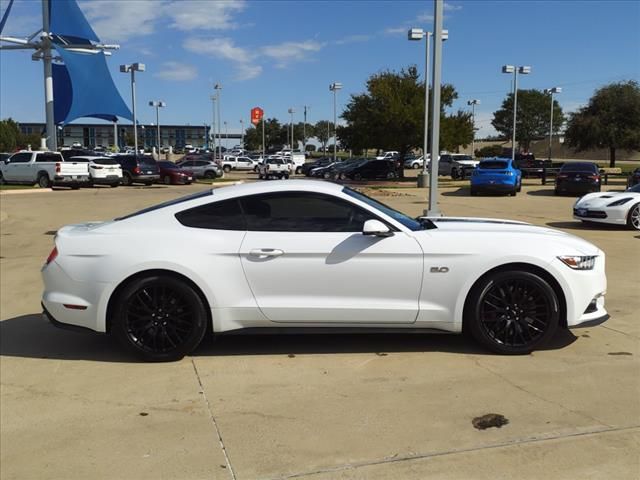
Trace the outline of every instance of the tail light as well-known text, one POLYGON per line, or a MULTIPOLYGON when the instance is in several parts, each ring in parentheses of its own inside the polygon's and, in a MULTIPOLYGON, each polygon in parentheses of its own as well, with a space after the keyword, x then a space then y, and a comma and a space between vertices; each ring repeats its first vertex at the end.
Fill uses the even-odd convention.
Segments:
POLYGON ((592 180, 598 181, 600 180, 600 176, 598 175, 589 175, 589 177, 588 178, 592 180))
POLYGON ((60 173, 61 171, 61 166, 59 162, 58 161, 55 165, 55 171, 56 173, 60 173))
POLYGON ((134 174, 140 174, 140 172, 141 172, 139 167, 137 166, 135 166, 132 171, 133 171, 134 174))
POLYGON ((53 250, 50 253, 46 260, 45 265, 47 265, 54 261, 58 255, 58 252, 57 247, 54 246, 53 250))

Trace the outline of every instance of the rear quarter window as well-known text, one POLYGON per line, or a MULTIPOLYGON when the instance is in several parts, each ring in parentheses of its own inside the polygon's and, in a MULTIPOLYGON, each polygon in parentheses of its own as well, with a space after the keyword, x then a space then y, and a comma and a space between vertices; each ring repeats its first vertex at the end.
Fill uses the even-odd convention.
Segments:
POLYGON ((218 230, 246 230, 246 223, 237 199, 209 203, 179 212, 175 215, 176 219, 183 225, 187 227, 196 228, 218 230))

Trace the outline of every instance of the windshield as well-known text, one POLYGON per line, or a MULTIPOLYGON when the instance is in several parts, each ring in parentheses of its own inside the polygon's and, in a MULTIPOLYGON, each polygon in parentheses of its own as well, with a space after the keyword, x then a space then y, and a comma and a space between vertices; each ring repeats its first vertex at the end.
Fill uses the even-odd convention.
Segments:
POLYGON ((478 168, 483 169, 506 169, 507 167, 507 162, 503 161, 484 161, 479 164, 478 168))
POLYGON ((404 214, 384 204, 348 187, 344 187, 343 192, 348 195, 359 200, 380 211, 386 215, 392 218, 411 230, 414 231, 424 230, 428 228, 436 228, 429 222, 423 223, 404 214))
POLYGON ((627 192, 640 193, 640 183, 631 187, 626 190, 627 192))
POLYGON ((161 161, 163 162, 158 162, 158 165, 164 169, 179 169, 180 167, 173 163, 168 161, 161 161))
POLYGON ((120 221, 146 213, 177 204, 199 198, 208 196, 209 195, 213 195, 213 190, 206 190, 199 192, 168 201, 143 209, 125 216, 120 217, 113 219, 116 221, 120 221))
POLYGON ((139 162, 140 164, 151 165, 156 165, 156 161, 151 157, 141 156, 143 157, 138 157, 139 162))

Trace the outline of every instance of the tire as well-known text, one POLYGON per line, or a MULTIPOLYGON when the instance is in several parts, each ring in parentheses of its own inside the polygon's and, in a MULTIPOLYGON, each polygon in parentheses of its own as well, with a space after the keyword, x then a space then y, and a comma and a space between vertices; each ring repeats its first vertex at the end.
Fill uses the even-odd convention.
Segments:
POLYGON ((636 203, 630 210, 627 217, 627 226, 634 230, 640 230, 640 203, 636 203))
POLYGON ((255 166, 253 170, 256 174, 259 170, 259 167, 257 166, 255 166))
POLYGON ((517 195, 517 190, 515 187, 513 191, 509 192, 509 196, 514 197, 517 195))
POLYGON ((0 175, 0 185, 4 185, 5 183, 4 177, 3 176, 1 172, 0 175))
POLYGON ((553 288, 541 277, 530 272, 518 270, 492 272, 477 282, 466 301, 464 315, 464 328, 472 335, 475 340, 488 349, 496 353, 514 355, 530 353, 552 338, 558 326, 560 319, 559 300, 553 288))
POLYGON ((417 163, 413 163, 412 165, 412 169, 416 170, 420 168, 420 165, 417 163))
POLYGON ((560 195, 560 191, 558 189, 554 189, 554 194, 555 196, 559 196, 560 195))
POLYGON ((284 174, 283 177, 285 180, 288 180, 290 176, 289 174, 284 174))
POLYGON ((362 179, 362 175, 358 173, 357 173, 353 175, 353 179, 357 181, 361 181, 362 179))
POLYGON ((456 180, 460 178, 460 175, 457 169, 453 168, 451 172, 451 178, 454 180, 456 180))
POLYGON ((162 180, 165 185, 170 185, 171 183, 171 178, 168 176, 164 176, 162 180))
POLYGON ((115 184, 110 184, 111 189, 112 188, 115 188, 119 186, 119 183, 113 183, 115 184))
MULTIPOLYGON (((204 176, 204 178, 209 179, 215 179, 216 177, 216 173, 213 171, 212 171, 208 170, 210 171, 205 171, 204 176)), ((225 171, 227 171, 226 169, 225 171)))
POLYGON ((329 172, 325 172, 323 175, 324 180, 325 179, 329 179, 331 178, 331 174, 329 172))
POLYGON ((122 181, 123 185, 127 186, 131 186, 133 183, 130 173, 124 172, 122 181))
POLYGON ((148 181, 143 183, 145 184, 143 185, 147 186, 151 186, 152 184, 153 183, 148 181))
POLYGON ((396 178, 396 176, 395 172, 388 172, 386 176, 386 179, 391 180, 396 178))
POLYGON ((223 168, 223 170, 225 173, 229 173, 231 170, 232 169, 231 166, 227 165, 226 164, 223 168))
POLYGON ((302 168, 298 167, 295 170, 295 174, 298 175, 301 173, 301 169, 302 168))
POLYGON ((38 178, 37 182, 40 188, 51 188, 52 184, 51 180, 50 180, 48 175, 45 173, 41 173, 38 177, 38 178))
POLYGON ((517 185, 517 189, 516 190, 517 192, 521 192, 522 188, 522 181, 520 180, 517 185))
POLYGON ((112 335, 130 352, 146 361, 176 361, 193 351, 200 343, 206 332, 207 317, 205 304, 199 294, 189 285, 181 280, 169 275, 150 275, 137 278, 126 285, 118 295, 111 327, 112 335))
POLYGON ((472 196, 476 196, 478 195, 478 191, 475 188, 471 187, 470 190, 470 195, 472 196))
POLYGON ((261 174, 259 174, 258 177, 260 180, 264 179, 264 176, 261 174))
POLYGON ((73 190, 77 190, 80 189, 80 186, 78 185, 72 185, 69 187, 73 190))

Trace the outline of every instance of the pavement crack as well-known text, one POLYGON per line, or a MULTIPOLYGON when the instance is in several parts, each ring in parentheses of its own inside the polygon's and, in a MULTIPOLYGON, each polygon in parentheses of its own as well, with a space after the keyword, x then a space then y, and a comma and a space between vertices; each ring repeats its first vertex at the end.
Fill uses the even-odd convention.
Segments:
POLYGON ((220 430, 218 426, 212 410, 211 405, 209 401, 196 365, 193 358, 190 358, 197 381, 209 414, 210 419, 215 431, 226 462, 227 468, 231 476, 232 480, 236 480, 236 476, 230 460, 227 453, 226 449, 220 430))
POLYGON ((609 327, 610 326, 601 325, 602 328, 618 333, 623 335, 628 336, 635 339, 639 339, 639 337, 635 335, 625 332, 609 327))
POLYGON ((328 474, 358 469, 364 467, 426 459, 451 455, 460 454, 506 447, 518 446, 555 440, 559 440, 600 434, 618 432, 639 429, 640 425, 630 425, 632 426, 601 428, 587 431, 564 434, 554 435, 531 436, 493 444, 474 447, 455 449, 425 453, 422 454, 418 453, 407 455, 397 455, 369 461, 357 462, 332 466, 334 467, 321 468, 311 471, 288 474, 276 477, 272 477, 271 480, 286 480, 305 477, 315 475, 328 474))
POLYGON ((495 376, 496 376, 515 388, 540 400, 557 406, 564 410, 589 419, 603 426, 611 428, 611 425, 605 423, 600 420, 585 413, 576 411, 559 402, 546 398, 537 393, 531 391, 509 379, 509 378, 493 370, 489 367, 481 363, 476 357, 474 361, 477 366, 484 369, 495 376))

